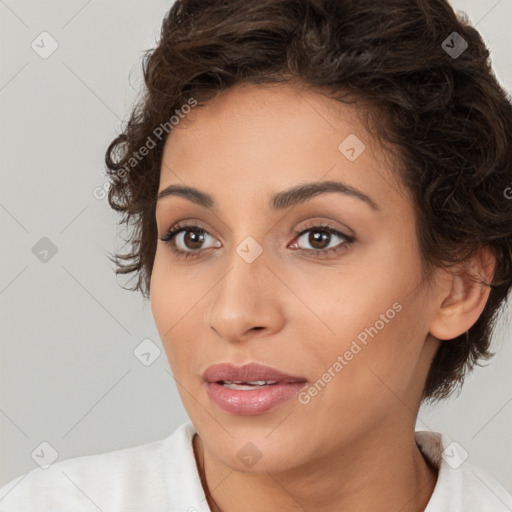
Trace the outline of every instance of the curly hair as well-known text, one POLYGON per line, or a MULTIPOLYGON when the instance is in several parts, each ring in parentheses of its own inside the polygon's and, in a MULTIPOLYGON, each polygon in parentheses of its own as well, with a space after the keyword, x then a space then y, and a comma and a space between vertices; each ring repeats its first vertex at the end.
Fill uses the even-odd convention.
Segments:
POLYGON ((116 274, 132 274, 138 278, 134 288, 148 298, 157 240, 155 212, 163 149, 169 129, 163 137, 161 126, 169 126, 169 118, 193 98, 200 105, 238 83, 283 83, 298 79, 324 94, 341 102, 357 102, 370 105, 385 122, 375 123, 378 140, 390 143, 401 163, 396 172, 414 197, 415 221, 423 268, 450 268, 465 261, 483 247, 491 248, 496 260, 489 296, 482 314, 467 332, 440 345, 427 376, 422 399, 431 402, 444 399, 463 384, 465 375, 477 364, 491 357, 491 336, 500 310, 506 303, 512 280, 512 203, 509 193, 512 182, 512 102, 492 71, 489 52, 480 35, 462 11, 456 14, 446 0, 260 0, 251 3, 244 0, 176 0, 163 20, 160 40, 155 48, 145 52, 142 65, 145 84, 144 92, 134 106, 124 131, 113 140, 106 151, 109 205, 123 216, 120 222, 130 227, 128 254, 115 254, 116 274))

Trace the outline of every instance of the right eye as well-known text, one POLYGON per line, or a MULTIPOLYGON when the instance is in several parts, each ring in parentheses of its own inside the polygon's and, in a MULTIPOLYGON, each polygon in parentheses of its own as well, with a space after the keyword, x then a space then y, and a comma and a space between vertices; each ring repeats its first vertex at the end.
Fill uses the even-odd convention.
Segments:
MULTIPOLYGON (((160 240, 170 246, 172 251, 179 257, 198 257, 203 250, 202 246, 208 236, 214 238, 205 229, 193 224, 182 224, 178 223, 167 231, 167 232, 160 240)), ((214 245, 206 248, 219 247, 220 243, 218 245, 214 245)))

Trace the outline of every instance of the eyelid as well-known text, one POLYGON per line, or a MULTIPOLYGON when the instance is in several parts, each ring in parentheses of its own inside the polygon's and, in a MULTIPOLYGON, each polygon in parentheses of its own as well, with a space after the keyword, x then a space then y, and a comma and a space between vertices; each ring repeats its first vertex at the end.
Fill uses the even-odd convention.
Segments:
POLYGON ((166 230, 160 238, 160 240, 165 237, 171 232, 177 233, 181 230, 183 230, 195 228, 199 231, 204 231, 210 235, 212 234, 197 221, 194 219, 189 220, 185 219, 177 222, 171 225, 171 227, 166 230))
MULTIPOLYGON (((343 234, 347 237, 357 237, 355 230, 335 218, 315 211, 315 212, 309 214, 297 223, 297 224, 302 226, 301 231, 321 226, 333 229, 343 234)), ((295 230, 296 233, 300 231, 295 230)))
MULTIPOLYGON (((342 231, 345 228, 339 228, 335 227, 327 221, 309 221, 306 225, 301 227, 301 228, 294 231, 297 234, 302 234, 307 231, 316 228, 320 230, 319 228, 325 228, 327 231, 336 232, 343 235, 343 236, 350 237, 351 235, 342 231)), ((347 227, 347 231, 354 232, 347 227)))
POLYGON ((195 231, 203 233, 215 239, 215 236, 211 234, 209 230, 196 223, 193 219, 192 221, 180 221, 171 226, 159 239, 164 242, 168 242, 174 239, 178 235, 184 232, 189 231, 195 231))

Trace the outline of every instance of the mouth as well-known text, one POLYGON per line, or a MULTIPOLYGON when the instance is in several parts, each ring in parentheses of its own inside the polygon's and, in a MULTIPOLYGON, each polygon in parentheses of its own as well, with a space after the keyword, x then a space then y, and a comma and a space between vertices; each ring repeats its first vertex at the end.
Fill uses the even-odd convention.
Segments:
POLYGON ((255 363, 239 367, 229 364, 212 365, 203 375, 209 399, 222 410, 231 414, 244 416, 262 414, 295 397, 308 382, 304 377, 294 376, 271 367, 255 363))

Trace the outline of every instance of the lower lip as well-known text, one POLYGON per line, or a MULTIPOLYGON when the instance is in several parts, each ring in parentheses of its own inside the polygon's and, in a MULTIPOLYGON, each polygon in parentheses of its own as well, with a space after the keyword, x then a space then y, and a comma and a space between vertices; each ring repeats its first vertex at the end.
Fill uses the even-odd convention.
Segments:
POLYGON ((232 414, 248 416, 262 414, 291 399, 297 395, 308 382, 282 383, 275 384, 248 390, 236 390, 227 388, 218 383, 206 382, 208 396, 215 404, 225 411, 232 414))

